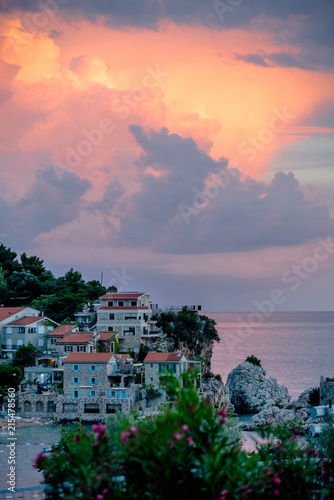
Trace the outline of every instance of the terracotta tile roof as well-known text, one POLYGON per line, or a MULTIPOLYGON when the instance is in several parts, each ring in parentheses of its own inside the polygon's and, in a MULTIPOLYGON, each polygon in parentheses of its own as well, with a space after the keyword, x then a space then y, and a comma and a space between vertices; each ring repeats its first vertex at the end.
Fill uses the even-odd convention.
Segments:
POLYGON ((149 352, 144 360, 144 362, 180 362, 182 357, 185 355, 182 352, 179 356, 177 352, 167 353, 163 353, 149 352))
POLYGON ((24 310, 26 308, 22 307, 0 307, 0 322, 1 322, 9 317, 18 313, 24 310))
POLYGON ((63 324, 65 325, 61 325, 55 329, 51 332, 48 333, 48 336, 62 336, 69 332, 70 332, 75 328, 77 328, 77 325, 69 324, 63 324))
POLYGON ((143 310, 143 309, 147 310, 149 309, 148 305, 147 307, 143 306, 138 306, 140 307, 134 306, 102 306, 97 309, 98 311, 101 310, 127 310, 131 309, 132 310, 136 310, 138 309, 143 310))
POLYGON ((57 344, 64 343, 87 343, 91 338, 92 340, 92 334, 86 333, 72 333, 70 332, 66 334, 60 339, 56 341, 57 344))
POLYGON ((129 359, 133 360, 133 358, 128 354, 118 354, 115 356, 119 359, 123 359, 125 360, 129 359))
POLYGON ((100 340, 105 341, 106 341, 115 336, 116 334, 116 332, 100 332, 100 340))
POLYGON ((84 362, 91 363, 89 362, 98 363, 105 363, 107 362, 115 356, 111 353, 71 353, 65 358, 64 363, 76 362, 77 363, 86 363, 84 362))
POLYGON ((9 326, 14 326, 23 325, 21 326, 32 324, 38 321, 46 319, 45 317, 31 317, 25 316, 22 318, 20 318, 12 322, 7 324, 9 326))
POLYGON ((142 295, 143 297, 144 293, 138 293, 132 292, 134 293, 128 292, 130 293, 116 293, 106 294, 100 297, 100 299, 124 299, 128 298, 128 299, 141 297, 142 295))

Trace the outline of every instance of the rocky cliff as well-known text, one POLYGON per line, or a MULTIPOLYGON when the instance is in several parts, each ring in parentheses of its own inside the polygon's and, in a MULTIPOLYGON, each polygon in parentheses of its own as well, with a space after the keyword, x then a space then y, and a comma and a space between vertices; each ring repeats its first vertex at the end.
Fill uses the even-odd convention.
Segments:
POLYGON ((291 398, 286 387, 278 384, 276 379, 272 377, 265 378, 266 372, 261 366, 257 366, 247 361, 239 365, 228 374, 226 385, 229 389, 231 402, 235 407, 236 413, 257 413, 269 406, 276 406, 282 408, 288 404, 291 398))
POLYGON ((227 387, 225 387, 223 383, 216 379, 209 379, 202 383, 200 389, 200 396, 204 399, 206 398, 210 400, 213 407, 219 410, 222 408, 226 409, 229 404, 229 391, 227 387))

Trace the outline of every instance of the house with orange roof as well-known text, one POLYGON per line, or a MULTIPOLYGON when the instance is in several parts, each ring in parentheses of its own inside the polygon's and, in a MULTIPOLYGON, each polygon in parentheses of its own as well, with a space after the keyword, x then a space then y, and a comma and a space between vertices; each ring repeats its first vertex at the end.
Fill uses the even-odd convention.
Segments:
POLYGON ((180 351, 169 353, 168 351, 167 353, 149 352, 144 360, 145 372, 145 379, 146 385, 153 384, 155 388, 160 388, 160 377, 165 376, 165 370, 178 378, 188 369, 188 361, 185 355, 180 351))
POLYGON ((13 355, 17 348, 23 345, 27 345, 30 343, 37 349, 37 353, 40 354, 46 353, 47 347, 47 334, 59 324, 44 316, 24 316, 5 324, 3 328, 3 341, 2 350, 3 354, 8 356, 9 359, 12 359, 13 355))
MULTIPOLYGON (((4 326, 22 317, 26 316, 39 317, 39 311, 33 308, 29 307, 0 307, 0 340, 2 349, 6 349, 6 343, 3 336, 4 332, 4 326)), ((2 356, 8 355, 2 351, 2 356)))
POLYGON ((66 356, 72 352, 88 352, 93 353, 95 350, 95 346, 92 333, 72 332, 67 332, 63 337, 58 339, 53 345, 53 349, 57 350, 58 356, 66 356))

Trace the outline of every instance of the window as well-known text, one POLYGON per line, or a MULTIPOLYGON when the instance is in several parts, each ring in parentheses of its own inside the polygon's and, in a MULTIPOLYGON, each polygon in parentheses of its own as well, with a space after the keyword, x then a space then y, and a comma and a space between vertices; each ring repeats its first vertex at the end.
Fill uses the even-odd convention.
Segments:
POLYGON ((108 397, 112 397, 116 398, 117 396, 117 391, 113 390, 109 391, 108 392, 108 397))
POLYGON ((99 413, 99 405, 97 404, 85 404, 84 407, 84 413, 99 413))
POLYGON ((108 307, 113 307, 114 304, 113 301, 108 301, 108 307))
POLYGON ((36 327, 30 327, 32 328, 28 328, 28 333, 36 333, 37 329, 36 331, 36 327))
POLYGON ((88 370, 91 371, 95 371, 96 373, 97 369, 97 365, 89 365, 88 370))
POLYGON ((57 339, 55 338, 51 338, 51 344, 55 344, 57 341, 57 339))
POLYGON ((99 382, 97 382, 97 378, 89 378, 88 381, 89 384, 95 385, 99 382))
POLYGON ((47 404, 47 411, 48 413, 55 412, 56 410, 56 406, 54 402, 55 401, 49 401, 47 404))
POLYGON ((131 306, 134 307, 137 305, 137 301, 131 301, 131 306))
POLYGON ((73 350, 73 349, 72 345, 65 345, 65 352, 72 352, 73 350))
POLYGON ((31 402, 29 401, 25 401, 24 404, 24 412, 31 412, 31 402))
POLYGON ((112 326, 109 326, 108 328, 108 332, 113 332, 114 330, 112 326))
POLYGON ((153 377, 152 378, 151 376, 150 381, 153 382, 153 377))
POLYGON ((124 302, 122 301, 118 301, 118 303, 119 307, 123 307, 124 306, 124 302))
POLYGON ((36 412, 43 412, 44 410, 44 406, 42 402, 41 401, 37 401, 39 402, 36 402, 36 412))
POLYGON ((86 346, 78 346, 78 350, 81 352, 86 352, 86 346))
POLYGON ((77 404, 73 403, 63 403, 63 412, 66 413, 73 412, 77 412, 77 404))
POLYGON ((114 320, 115 318, 115 314, 114 313, 110 313, 109 316, 109 320, 114 320))
POLYGON ((12 327, 7 327, 7 334, 11 334, 12 332, 12 327))
POLYGON ((24 340, 20 339, 18 340, 17 341, 17 345, 18 347, 23 345, 23 341, 24 340))
POLYGON ((95 390, 92 390, 88 391, 88 396, 91 397, 96 397, 97 395, 97 391, 95 390))
POLYGON ((38 339, 38 346, 40 347, 44 346, 44 339, 42 338, 40 339, 38 339))
POLYGON ((80 396, 80 391, 78 390, 72 390, 71 393, 71 397, 74 398, 79 398, 80 396))
POLYGON ((151 363, 150 366, 150 368, 153 368, 153 363, 151 363))
POLYGON ((80 365, 71 365, 71 371, 80 371, 80 365))
POLYGON ((107 404, 106 407, 106 413, 115 413, 117 411, 122 411, 122 405, 115 405, 114 403, 112 404, 107 404))
POLYGON ((7 339, 7 349, 12 349, 12 339, 7 339))
POLYGON ((25 327, 19 327, 18 332, 19 333, 25 333, 25 327))
POLYGON ((71 379, 71 383, 74 384, 79 384, 80 382, 80 377, 74 377, 72 378, 71 379))

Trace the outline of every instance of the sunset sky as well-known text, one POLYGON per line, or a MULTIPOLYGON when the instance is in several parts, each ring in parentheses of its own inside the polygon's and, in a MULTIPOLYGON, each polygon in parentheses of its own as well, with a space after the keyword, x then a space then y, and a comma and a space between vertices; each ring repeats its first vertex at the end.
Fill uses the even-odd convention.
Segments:
POLYGON ((172 304, 201 304, 206 311, 245 311, 272 307, 276 310, 333 310, 334 235, 334 25, 334 0, 251 0, 40 0, 0 0, 0 241, 17 252, 38 255, 58 277, 72 267, 81 271, 85 279, 99 279, 103 271, 103 284, 125 290, 147 291, 160 306, 172 304))

